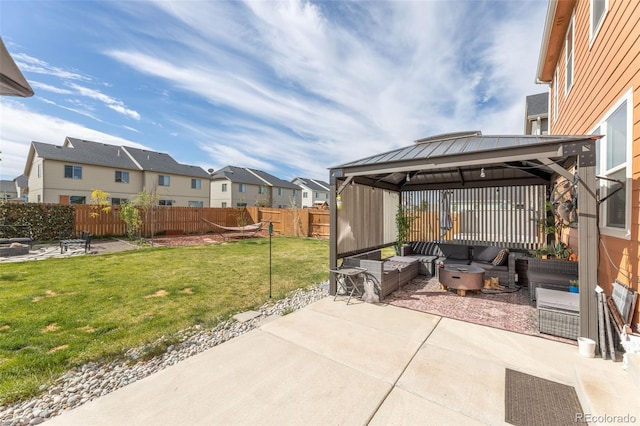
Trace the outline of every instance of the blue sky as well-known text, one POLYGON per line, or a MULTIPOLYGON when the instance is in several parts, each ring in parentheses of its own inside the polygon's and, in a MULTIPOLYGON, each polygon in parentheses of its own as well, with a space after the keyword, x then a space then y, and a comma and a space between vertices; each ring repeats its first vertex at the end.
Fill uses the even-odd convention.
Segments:
POLYGON ((230 165, 260 169, 287 180, 300 176, 328 180, 328 167, 409 145, 420 138, 446 132, 481 129, 484 134, 523 134, 525 96, 548 90, 534 82, 547 5, 547 0, 483 1, 479 0, 311 2, 294 0, 278 2, 264 1, 0 1, 0 36, 36 94, 31 98, 0 97, 0 176, 8 180, 22 174, 31 140, 60 145, 67 136, 120 145, 129 145, 168 153, 180 162, 215 169, 230 165))

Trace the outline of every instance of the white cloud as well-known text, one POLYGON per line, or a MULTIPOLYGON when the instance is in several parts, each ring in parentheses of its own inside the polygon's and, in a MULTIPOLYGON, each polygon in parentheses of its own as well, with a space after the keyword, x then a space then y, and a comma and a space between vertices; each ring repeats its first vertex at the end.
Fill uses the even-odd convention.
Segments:
MULTIPOLYGON (((123 27, 110 28, 109 34, 120 35, 101 50, 109 59, 129 67, 131 76, 149 81, 159 102, 147 110, 129 100, 111 95, 113 82, 108 81, 97 91, 83 81, 96 85, 99 78, 55 67, 26 55, 17 55, 23 70, 56 76, 83 101, 95 100, 123 116, 137 120, 138 130, 114 121, 112 125, 134 131, 154 144, 164 136, 165 148, 150 148, 167 152, 184 163, 209 163, 216 169, 230 164, 261 169, 278 175, 278 170, 295 170, 296 174, 327 180, 328 167, 411 144, 414 139, 445 132, 480 129, 485 133, 522 133, 525 96, 547 90, 545 86, 535 86, 533 80, 546 8, 542 2, 463 1, 383 2, 310 2, 295 0, 276 2, 248 2, 155 2, 127 2, 110 4, 118 9, 123 27), (180 150, 171 151, 177 139, 182 144, 180 150)), ((100 110, 68 100, 55 100, 55 105, 100 121, 104 116, 100 110)), ((39 83, 39 90, 61 94, 54 84, 39 83)), ((137 100, 144 98, 144 92, 136 92, 137 100)))
POLYGON ((88 128, 82 125, 32 111, 17 102, 3 99, 0 105, 0 114, 3 118, 0 122, 0 145, 2 152, 0 166, 0 174, 5 179, 12 179, 23 173, 29 148, 32 141, 61 145, 67 136, 117 145, 124 145, 148 149, 145 145, 141 144, 88 128))
POLYGON ((69 86, 82 96, 97 100, 105 104, 109 108, 119 113, 134 119, 136 120, 140 120, 140 114, 137 112, 129 109, 125 107, 123 102, 105 94, 99 91, 78 85, 70 82, 69 86))

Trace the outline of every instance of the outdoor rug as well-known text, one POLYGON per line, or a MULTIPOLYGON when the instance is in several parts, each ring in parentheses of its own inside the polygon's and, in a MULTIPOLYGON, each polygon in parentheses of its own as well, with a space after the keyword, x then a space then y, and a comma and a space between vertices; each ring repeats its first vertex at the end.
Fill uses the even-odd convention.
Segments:
POLYGON ((574 425, 584 418, 583 411, 576 393, 573 387, 506 368, 505 381, 505 422, 516 426, 567 425, 574 425))

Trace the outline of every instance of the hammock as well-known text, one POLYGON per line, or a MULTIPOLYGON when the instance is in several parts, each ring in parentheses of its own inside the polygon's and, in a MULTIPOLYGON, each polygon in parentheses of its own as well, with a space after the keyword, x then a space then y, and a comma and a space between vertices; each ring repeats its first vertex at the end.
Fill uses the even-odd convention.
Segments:
MULTIPOLYGON (((263 222, 260 222, 253 224, 243 226, 233 227, 227 226, 223 226, 207 220, 208 219, 201 218, 201 220, 210 225, 214 227, 222 229, 227 231, 244 232, 251 232, 251 236, 253 236, 260 231, 263 225, 263 222)), ((218 234, 222 235, 219 231, 218 234)))

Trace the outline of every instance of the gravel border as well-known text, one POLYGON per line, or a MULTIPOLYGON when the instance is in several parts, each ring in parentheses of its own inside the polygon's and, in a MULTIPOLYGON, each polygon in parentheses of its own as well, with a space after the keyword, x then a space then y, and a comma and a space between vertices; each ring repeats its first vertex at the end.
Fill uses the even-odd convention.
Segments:
POLYGON ((258 311, 260 315, 248 321, 240 322, 233 319, 222 323, 210 330, 203 330, 199 325, 179 332, 177 338, 179 343, 169 346, 164 353, 146 361, 140 360, 147 351, 163 341, 163 337, 153 344, 130 350, 121 359, 103 364, 92 362, 71 370, 59 378, 49 387, 42 387, 43 394, 36 398, 13 405, 0 407, 0 426, 34 425, 39 424, 68 410, 76 407, 150 375, 165 368, 256 328, 265 319, 272 316, 282 316, 315 302, 329 295, 329 283, 325 282, 309 288, 295 290, 284 299, 264 304, 258 311))

